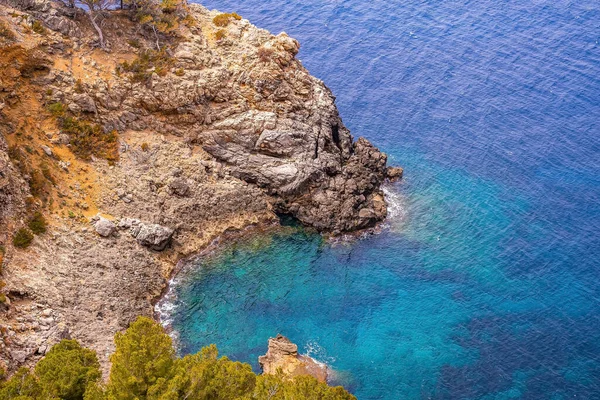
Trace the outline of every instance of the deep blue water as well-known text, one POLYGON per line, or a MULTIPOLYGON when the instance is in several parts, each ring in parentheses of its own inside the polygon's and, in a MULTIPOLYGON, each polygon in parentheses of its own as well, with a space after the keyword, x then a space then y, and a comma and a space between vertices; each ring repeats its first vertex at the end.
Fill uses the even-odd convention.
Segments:
POLYGON ((285 31, 303 44, 299 57, 307 68, 333 88, 344 121, 356 136, 365 136, 390 155, 391 163, 405 166, 405 180, 387 189, 394 208, 385 231, 352 243, 333 245, 297 228, 233 244, 212 257, 205 257, 180 277, 172 323, 180 336, 181 352, 192 352, 209 343, 216 343, 224 354, 256 365, 256 357, 266 351, 267 338, 281 332, 291 338, 303 350, 337 370, 337 380, 362 399, 600 399, 600 2, 596 0, 435 1, 331 0, 206 0, 204 6, 238 13, 275 33, 285 31))

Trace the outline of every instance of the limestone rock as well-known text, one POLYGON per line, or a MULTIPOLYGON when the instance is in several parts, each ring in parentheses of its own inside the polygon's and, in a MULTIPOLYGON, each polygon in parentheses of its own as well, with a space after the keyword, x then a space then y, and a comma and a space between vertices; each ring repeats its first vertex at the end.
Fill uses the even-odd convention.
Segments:
POLYGON ((156 224, 141 224, 138 232, 136 236, 138 243, 153 250, 160 251, 164 250, 169 243, 174 233, 173 229, 156 224))
POLYGON ((279 334, 274 338, 270 338, 268 349, 266 355, 258 357, 259 363, 264 373, 275 375, 280 370, 287 376, 291 378, 301 375, 308 375, 313 377, 322 382, 327 382, 327 367, 323 364, 319 363, 310 357, 298 354, 298 347, 287 338, 279 334))
POLYGON ((97 111, 95 103, 92 97, 87 94, 83 93, 77 94, 77 93, 73 95, 73 101, 81 111, 91 113, 96 113, 97 111))
POLYGON ((96 231, 100 236, 105 237, 109 237, 115 232, 116 228, 113 222, 103 217, 99 217, 97 221, 95 222, 94 227, 96 231))
POLYGON ((41 147, 44 152, 47 156, 51 157, 53 156, 53 152, 51 148, 47 146, 43 145, 41 147))

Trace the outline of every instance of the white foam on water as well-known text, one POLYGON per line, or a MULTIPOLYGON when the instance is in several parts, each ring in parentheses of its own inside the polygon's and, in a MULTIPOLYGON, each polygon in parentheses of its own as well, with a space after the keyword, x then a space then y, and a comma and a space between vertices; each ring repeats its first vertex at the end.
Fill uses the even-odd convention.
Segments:
POLYGON ((388 207, 388 214, 384 226, 392 231, 397 232, 402 231, 407 220, 408 213, 407 210, 405 197, 391 184, 387 184, 382 187, 388 207))
POLYGON ((319 365, 324 367, 328 367, 328 366, 337 360, 333 357, 327 356, 326 350, 321 346, 319 344, 316 340, 312 340, 307 342, 304 346, 305 350, 305 355, 309 357, 315 361, 319 365), (325 361, 318 361, 323 360, 325 361))
POLYGON ((164 295, 155 305, 154 310, 157 316, 159 321, 164 328, 169 328, 172 324, 173 320, 173 316, 177 308, 176 299, 175 287, 179 282, 173 277, 168 283, 168 290, 164 295))

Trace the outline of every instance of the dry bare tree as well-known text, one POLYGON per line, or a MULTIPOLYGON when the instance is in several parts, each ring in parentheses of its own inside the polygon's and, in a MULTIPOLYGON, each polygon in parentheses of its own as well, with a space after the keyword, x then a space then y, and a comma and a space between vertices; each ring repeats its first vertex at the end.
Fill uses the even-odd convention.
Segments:
POLYGON ((99 37, 100 46, 104 49, 106 49, 106 44, 103 32, 100 25, 101 23, 100 19, 103 17, 103 12, 111 8, 115 4, 116 0, 62 0, 70 8, 77 6, 83 10, 88 16, 99 37))

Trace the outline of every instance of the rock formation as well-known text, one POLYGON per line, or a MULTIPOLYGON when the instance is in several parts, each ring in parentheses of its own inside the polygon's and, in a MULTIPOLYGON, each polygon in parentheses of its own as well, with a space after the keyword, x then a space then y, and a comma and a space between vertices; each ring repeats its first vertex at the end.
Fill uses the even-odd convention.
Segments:
POLYGON ((259 363, 264 374, 276 374, 280 372, 290 377, 301 375, 307 375, 312 376, 322 382, 327 382, 328 369, 326 365, 317 362, 310 357, 298 354, 298 347, 287 338, 279 334, 274 338, 270 338, 268 348, 266 355, 258 357, 259 363))
POLYGON ((0 227, 0 246, 7 299, 0 314, 1 332, 0 363, 11 369, 36 360, 66 331, 86 346, 96 349, 105 368, 113 347, 112 336, 139 315, 153 315, 153 301, 160 295, 178 260, 202 249, 222 233, 275 222, 277 213, 289 214, 317 230, 336 234, 371 227, 386 217, 386 203, 379 185, 391 174, 386 165, 386 156, 362 137, 355 142, 338 114, 332 93, 321 81, 311 76, 296 58, 300 44, 284 33, 275 36, 243 20, 233 20, 225 27, 216 27, 212 19, 220 13, 190 4, 189 20, 180 26, 176 36, 164 37, 163 50, 154 52, 155 38, 145 36, 123 11, 110 12, 103 25, 110 52, 95 48, 95 30, 79 11, 48 0, 3 0, 0 12, 0 57, 0 227), (26 225, 34 211, 42 211, 49 221, 47 233, 37 235, 29 248, 23 251, 12 246, 12 233, 26 225), (106 219, 93 219, 100 212, 106 219))

